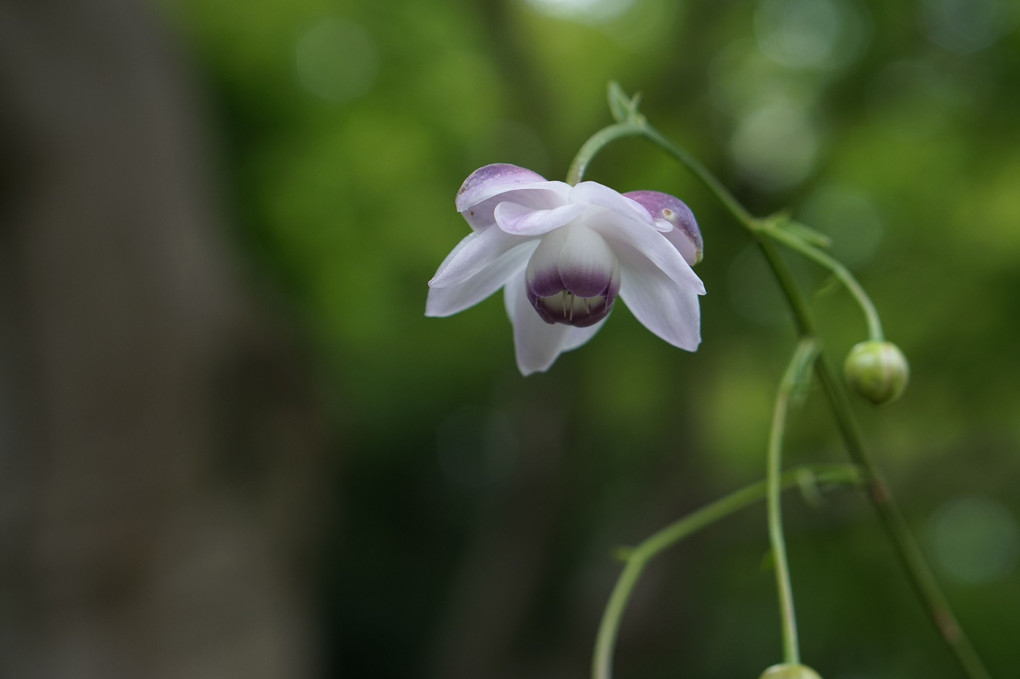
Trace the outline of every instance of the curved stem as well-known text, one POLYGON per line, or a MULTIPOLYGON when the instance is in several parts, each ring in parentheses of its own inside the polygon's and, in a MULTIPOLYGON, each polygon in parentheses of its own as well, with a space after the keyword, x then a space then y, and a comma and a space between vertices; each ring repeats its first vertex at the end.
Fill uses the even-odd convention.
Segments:
MULTIPOLYGON (((990 679, 990 675, 969 639, 959 624, 931 569, 925 559, 868 450, 843 385, 825 357, 821 355, 814 365, 851 460, 866 470, 870 483, 869 497, 883 527, 914 590, 940 635, 951 651, 967 677, 971 679, 990 679)), ((817 337, 814 322, 805 298, 787 264, 778 251, 774 243, 757 232, 752 232, 774 273, 791 308, 799 335, 803 337, 817 337)))
POLYGON ((768 448, 767 490, 768 526, 775 566, 775 574, 778 592, 785 664, 800 664, 800 658, 795 611, 781 516, 780 479, 782 448, 789 402, 796 386, 817 356, 820 350, 819 344, 810 337, 801 340, 780 384, 775 406, 768 448))
POLYGON ((806 242, 801 238, 778 227, 775 221, 756 219, 700 161, 649 124, 642 116, 636 116, 628 120, 603 128, 587 140, 575 157, 568 171, 567 182, 573 185, 581 180, 591 160, 606 146, 613 141, 627 136, 643 136, 673 157, 686 167, 747 230, 753 234, 764 232, 772 239, 781 242, 828 269, 841 281, 857 302, 865 316, 868 328, 869 340, 882 341, 884 336, 879 315, 869 296, 853 275, 841 262, 806 242))
MULTIPOLYGON (((621 619, 632 592, 646 564, 661 552, 701 529, 764 498, 768 490, 766 481, 761 481, 725 496, 658 531, 628 552, 625 558, 626 564, 615 586, 601 620, 594 653, 592 675, 593 679, 611 679, 613 653, 621 619)), ((851 465, 814 465, 792 469, 778 477, 780 487, 787 488, 797 486, 807 475, 821 483, 852 486, 866 482, 858 467, 851 465)))
MULTIPOLYGON (((927 563, 888 487, 873 461, 853 412, 846 390, 823 354, 815 364, 815 369, 831 406, 835 419, 851 460, 865 469, 870 480, 869 498, 916 595, 925 607, 940 636, 950 649, 966 675, 972 679, 990 679, 990 675, 969 639, 958 622, 930 567, 927 563)), ((807 309, 807 304, 788 266, 770 241, 759 237, 759 244, 793 310, 799 332, 803 336, 815 336, 814 321, 807 309)))
POLYGON ((752 232, 759 231, 759 222, 702 163, 683 148, 676 144, 645 122, 642 126, 642 135, 675 158, 693 174, 745 228, 752 232))
POLYGON ((568 170, 566 182, 571 185, 575 185, 581 181, 589 163, 602 149, 614 140, 629 136, 637 136, 643 134, 646 126, 642 117, 609 126, 598 131, 584 143, 573 160, 568 170))
MULTIPOLYGON (((823 354, 815 363, 816 370, 851 459, 865 469, 871 481, 870 500, 911 584, 941 636, 952 652, 966 675, 972 679, 991 679, 975 649, 957 621, 934 575, 913 538, 888 488, 871 459, 844 388, 823 354)), ((592 158, 611 141, 628 136, 643 136, 676 159, 698 178, 744 228, 754 237, 773 271, 791 308, 799 335, 803 338, 817 338, 813 319, 805 297, 772 240, 778 228, 765 235, 767 220, 756 219, 722 184, 710 171, 688 152, 648 124, 642 116, 634 115, 630 119, 603 129, 586 142, 571 166, 567 181, 579 182, 592 158)), ((830 267, 843 281, 859 301, 868 297, 841 264, 818 251, 808 254, 802 244, 796 249, 824 266, 836 264, 837 268, 830 267)), ((862 305, 869 320, 869 334, 881 336, 881 325, 876 323, 878 317, 870 301, 862 305)), ((780 239, 789 246, 790 239, 780 239)))
POLYGON ((876 341, 883 341, 884 337, 880 318, 874 305, 867 293, 845 265, 823 251, 805 242, 800 238, 783 230, 772 223, 767 222, 762 227, 762 231, 767 234, 774 240, 779 241, 829 270, 840 280, 855 299, 865 315, 868 327, 869 339, 876 341))
POLYGON ((858 303, 866 317, 870 340, 883 341, 882 327, 878 313, 868 295, 845 266, 827 254, 805 242, 800 238, 775 226, 775 221, 755 219, 707 168, 685 150, 664 136, 654 128, 645 123, 643 135, 678 160, 702 182, 734 217, 752 234, 762 232, 796 250, 833 272, 842 282, 858 303))
POLYGON ((613 590, 603 615, 597 635, 593 661, 592 679, 610 679, 612 674, 613 653, 621 619, 634 587, 645 567, 647 560, 628 558, 613 590))

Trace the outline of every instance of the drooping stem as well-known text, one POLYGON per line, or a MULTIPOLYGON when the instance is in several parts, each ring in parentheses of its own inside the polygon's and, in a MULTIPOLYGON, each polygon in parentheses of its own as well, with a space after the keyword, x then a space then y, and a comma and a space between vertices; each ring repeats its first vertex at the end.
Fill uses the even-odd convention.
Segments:
POLYGON ((777 226, 777 221, 756 219, 703 164, 688 152, 648 124, 642 116, 638 115, 633 118, 604 128, 588 139, 573 160, 567 175, 567 182, 573 185, 581 180, 590 162, 599 151, 614 140, 630 136, 643 136, 671 155, 692 172, 734 217, 751 233, 765 233, 771 238, 799 252, 832 272, 844 285, 861 308, 867 323, 869 339, 881 342, 884 338, 880 318, 869 296, 850 271, 839 261, 805 241, 800 237, 777 226))
POLYGON ((607 127, 597 132, 584 143, 575 156, 567 172, 566 182, 571 185, 575 185, 580 182, 583 177, 588 165, 597 153, 614 140, 630 136, 638 136, 644 134, 645 126, 643 119, 639 118, 622 122, 607 127))
MULTIPOLYGON (((892 545, 911 585, 938 631, 969 679, 991 679, 981 659, 959 624, 931 569, 924 558, 889 490, 869 454, 844 388, 825 356, 821 355, 815 362, 815 367, 850 458, 866 470, 871 484, 869 498, 892 545)), ((633 115, 629 119, 601 130, 585 143, 571 167, 568 178, 572 184, 580 181, 588 164, 605 145, 617 139, 629 136, 643 136, 680 162, 707 188, 756 241, 773 271, 791 309, 799 337, 817 339, 813 317, 804 295, 773 241, 776 229, 766 229, 768 221, 755 218, 700 161, 646 122, 643 116, 633 115)), ((798 245, 797 250, 833 271, 848 287, 864 310, 872 339, 881 338, 881 326, 873 306, 860 286, 840 263, 817 250, 807 251, 798 245)), ((791 238, 779 239, 793 248, 791 238)))
MULTIPOLYGON (((972 679, 991 679, 989 674, 976 650, 958 622, 933 572, 924 557, 878 468, 873 461, 853 412, 846 390, 824 355, 815 362, 815 369, 830 404, 838 427, 851 460, 866 470, 869 480, 869 498, 890 541, 914 591, 926 609, 939 634, 952 652, 966 675, 972 679)), ((814 322, 804 297, 785 261, 771 242, 759 236, 759 244, 790 304, 801 336, 815 337, 814 322)))
POLYGON ((642 135, 658 146, 676 159, 690 171, 745 228, 752 232, 757 232, 760 223, 753 216, 706 167, 686 150, 673 142, 653 127, 645 123, 642 127, 642 135))
MULTIPOLYGON (((923 604, 942 638, 953 653, 964 672, 971 679, 991 679, 979 656, 958 622, 932 571, 923 556, 877 467, 872 460, 842 384, 823 354, 814 364, 851 460, 866 470, 871 484, 869 497, 914 591, 923 604)), ((759 228, 752 227, 748 230, 757 241, 775 275, 790 306, 799 335, 804 338, 817 338, 813 317, 806 300, 791 271, 771 240, 765 237, 759 228)), ((747 211, 742 208, 738 211, 730 210, 739 223, 748 226, 747 211)), ((687 167, 699 177, 709 172, 699 164, 687 167)), ((662 135, 649 136, 653 141, 662 135)), ((727 191, 730 201, 736 201, 727 191)), ((721 201, 729 208, 729 201, 721 201)), ((667 149, 676 158, 680 156, 667 149)))
MULTIPOLYGON (((723 497, 660 530, 626 553, 625 566, 618 579, 602 617, 597 637, 593 660, 592 679, 611 679, 613 653, 621 619, 634 588, 648 562, 663 551, 703 528, 764 498, 768 491, 767 481, 761 481, 723 497)), ((796 468, 777 477, 780 488, 790 488, 802 483, 805 477, 810 477, 815 482, 834 485, 855 486, 866 482, 857 466, 849 465, 816 465, 796 468)))
POLYGON ((880 318, 870 298, 851 273, 843 264, 793 234, 778 227, 776 221, 757 219, 735 198, 709 170, 688 152, 667 138, 645 122, 642 126, 644 136, 679 161, 701 181, 741 225, 761 242, 760 234, 764 233, 774 240, 780 241, 828 269, 843 283, 862 309, 867 322, 870 340, 880 341, 884 339, 880 318))
POLYGON ((776 226, 774 222, 764 222, 761 230, 774 240, 782 243, 828 269, 840 280, 855 299, 865 315, 868 327, 869 340, 882 342, 884 338, 880 317, 874 305, 867 293, 848 269, 840 262, 825 252, 807 243, 802 239, 776 226))
POLYGON ((768 528, 773 557, 780 611, 784 658, 786 664, 799 664, 800 658, 795 611, 781 516, 780 478, 782 449, 788 407, 795 388, 819 353, 820 348, 817 342, 809 337, 801 340, 779 386, 768 445, 767 488, 768 528))

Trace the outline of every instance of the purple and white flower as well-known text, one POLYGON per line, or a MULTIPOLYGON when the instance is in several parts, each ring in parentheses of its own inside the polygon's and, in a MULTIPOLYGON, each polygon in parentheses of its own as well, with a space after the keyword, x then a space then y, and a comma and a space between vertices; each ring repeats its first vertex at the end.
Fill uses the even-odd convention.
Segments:
POLYGON ((476 170, 462 183, 455 204, 473 230, 445 259, 430 283, 425 315, 440 317, 451 315, 474 305, 504 287, 506 309, 513 327, 517 364, 523 375, 547 370, 561 353, 583 345, 602 327, 618 295, 646 328, 674 346, 693 352, 700 343, 700 314, 698 296, 705 294, 704 284, 691 268, 702 256, 702 238, 693 214, 680 199, 661 193, 646 190, 622 194, 595 182, 582 182, 574 186, 544 178, 529 170, 509 164, 492 164, 476 170))

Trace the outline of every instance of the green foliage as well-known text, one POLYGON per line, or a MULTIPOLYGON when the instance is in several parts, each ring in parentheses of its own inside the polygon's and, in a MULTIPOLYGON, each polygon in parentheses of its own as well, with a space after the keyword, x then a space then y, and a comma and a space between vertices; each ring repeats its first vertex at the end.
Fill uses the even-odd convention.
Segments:
MULTIPOLYGON (((505 635, 497 648, 468 653, 462 666, 505 674, 584 673, 598 613, 615 575, 611 547, 636 541, 695 506, 763 475, 771 397, 794 340, 787 313, 767 276, 755 278, 746 236, 685 172, 644 141, 623 141, 593 162, 587 177, 623 191, 653 188, 683 197, 696 213, 705 239, 702 349, 687 355, 652 337, 622 308, 590 345, 562 357, 549 374, 523 379, 514 370, 510 329, 499 296, 448 320, 424 318, 426 283, 450 248, 469 231, 452 206, 459 183, 481 164, 510 161, 560 179, 581 141, 612 118, 604 100, 607 80, 644 93, 641 112, 705 163, 759 216, 790 208, 789 228, 831 239, 831 253, 848 264, 875 300, 888 336, 910 359, 912 386, 898 402, 861 417, 916 529, 926 536, 944 504, 964 495, 984 498, 1007 515, 1002 568, 973 582, 940 572, 994 675, 1020 665, 1016 644, 1018 496, 1009 481, 1020 473, 1018 318, 1020 314, 1020 174, 1018 34, 1014 29, 973 52, 949 50, 933 3, 895 5, 828 0, 813 14, 794 0, 726 4, 634 0, 603 22, 593 13, 552 17, 552 2, 387 1, 378 3, 179 0, 168 7, 205 83, 221 140, 236 243, 252 277, 281 292, 312 343, 337 420, 346 476, 337 482, 338 513, 346 517, 322 591, 337 676, 424 677, 457 665, 450 645, 472 637, 461 616, 484 615, 477 624, 505 635), (459 474, 443 433, 469 405, 500 424, 497 446, 485 426, 458 444, 498 458, 497 473, 459 474), (519 598, 502 601, 495 554, 507 554, 519 598), (471 597, 495 596, 496 605, 470 607, 471 597)), ((798 589, 805 659, 826 676, 958 676, 908 594, 863 502, 845 501, 810 510, 792 501, 787 511, 792 575, 798 589)), ((692 541, 685 555, 652 570, 644 595, 655 601, 625 620, 618 657, 621 676, 753 676, 780 657, 770 577, 756 569, 766 542, 764 513, 717 528, 723 536, 692 541)), ((787 445, 789 464, 843 459, 826 410, 811 403, 792 415, 787 445)), ((864 320, 842 289, 814 298, 828 353, 838 360, 867 335, 864 320)), ((824 270, 794 262, 800 279, 814 292, 827 287, 824 270)))

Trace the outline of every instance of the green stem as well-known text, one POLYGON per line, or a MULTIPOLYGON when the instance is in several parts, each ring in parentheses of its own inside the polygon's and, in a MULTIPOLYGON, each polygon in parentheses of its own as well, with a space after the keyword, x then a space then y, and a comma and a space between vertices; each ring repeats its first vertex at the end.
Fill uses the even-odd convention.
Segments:
MULTIPOLYGON (((845 390, 823 354, 814 364, 851 460, 866 470, 871 486, 869 498, 912 586, 938 631, 969 679, 991 679, 976 651, 956 619, 933 573, 924 558, 890 492, 868 452, 845 390)), ((722 184, 708 169, 689 153, 648 124, 642 116, 635 115, 626 121, 605 128, 592 137, 582 148, 570 169, 568 181, 579 182, 593 157, 611 141, 628 136, 644 136, 676 159, 698 178, 732 215, 755 239, 771 267, 790 305, 799 336, 803 338, 817 338, 813 317, 806 300, 788 266, 771 239, 775 233, 764 234, 767 221, 756 219, 722 184)), ((799 251, 824 265, 837 263, 836 276, 845 271, 842 282, 854 281, 848 287, 861 302, 863 291, 842 265, 820 252, 810 255, 798 246, 799 251)), ((875 323, 878 317, 869 301, 862 305, 869 320, 869 334, 881 336, 881 325, 875 323)))
POLYGON ((820 347, 814 339, 806 338, 801 341, 780 384, 775 406, 768 448, 767 482, 768 486, 768 526, 775 566, 775 573, 779 602, 784 655, 784 662, 788 664, 800 664, 800 658, 795 611, 781 516, 780 479, 782 448, 789 403, 796 386, 819 353, 820 347))
MULTIPOLYGON (((878 468, 873 461, 853 412, 846 390, 824 355, 815 362, 815 369, 828 399, 838 427, 851 460, 865 469, 870 480, 868 496, 916 595, 925 607, 938 632, 951 651, 966 675, 972 679, 990 679, 990 675, 969 639, 958 622, 933 572, 924 557, 878 468)), ((816 336, 813 318, 809 313, 806 301, 788 266, 771 241, 758 237, 759 244, 790 304, 801 336, 812 337, 816 336)))
POLYGON ((764 232, 773 238, 798 251, 828 269, 841 280, 858 303, 866 317, 870 339, 877 341, 883 341, 881 321, 872 301, 864 290, 845 266, 827 254, 805 242, 800 238, 775 226, 775 221, 755 219, 707 168, 685 150, 645 123, 643 127, 643 135, 679 161, 701 181, 742 226, 754 235, 764 232))
POLYGON ((642 135, 646 127, 644 120, 640 117, 633 120, 624 121, 607 127, 597 132, 584 143, 572 162, 567 173, 566 182, 571 185, 575 185, 580 182, 583 177, 588 165, 597 153, 614 140, 630 136, 642 135))
MULTIPOLYGON (((990 679, 990 675, 956 618, 932 571, 912 535, 888 487, 868 451, 845 390, 823 354, 814 365, 821 382, 851 460, 865 469, 871 481, 870 499, 911 585, 942 638, 969 679, 990 679)), ((789 303, 799 335, 805 338, 817 338, 814 321, 806 300, 787 264, 771 240, 763 236, 756 220, 747 221, 747 212, 742 206, 740 210, 730 210, 735 218, 750 231, 769 263, 789 303)), ((695 166, 684 164, 708 185, 703 175, 711 176, 700 163, 695 166)), ((727 191, 730 201, 722 201, 728 209, 734 200, 727 191)), ((680 158, 672 149, 666 148, 674 156, 680 158)))
POLYGON ((649 124, 641 115, 628 120, 603 128, 587 140, 575 157, 568 171, 567 182, 573 185, 581 181, 591 161, 606 145, 618 139, 630 136, 643 136, 683 164, 751 234, 765 232, 772 238, 799 252, 829 270, 840 280, 855 299, 865 315, 870 340, 882 341, 884 337, 880 318, 874 305, 867 293, 848 269, 839 261, 795 235, 785 231, 774 221, 756 219, 700 161, 649 124))
POLYGON ((779 241, 831 271, 844 285, 853 296, 865 314, 868 326, 869 338, 874 341, 883 341, 884 337, 881 322, 876 308, 866 292, 849 270, 840 262, 825 252, 805 242, 800 238, 775 225, 775 223, 766 221, 762 227, 762 231, 770 236, 774 240, 779 241))
MULTIPOLYGON (((725 496, 658 531, 628 552, 625 558, 626 564, 618 579, 602 617, 597 637, 593 661, 593 679, 611 679, 613 653, 621 619, 636 583, 648 562, 663 551, 703 528, 765 498, 769 485, 763 480, 725 496)), ((858 485, 865 481, 859 469, 852 465, 812 465, 789 470, 779 477, 780 487, 787 488, 797 486, 807 475, 821 483, 839 485, 858 485)))
POLYGON ((676 159, 690 171, 745 228, 752 232, 756 232, 759 228, 759 222, 702 163, 683 148, 673 142, 654 128, 646 123, 642 125, 642 135, 658 146, 676 159))

